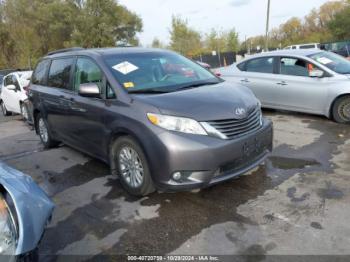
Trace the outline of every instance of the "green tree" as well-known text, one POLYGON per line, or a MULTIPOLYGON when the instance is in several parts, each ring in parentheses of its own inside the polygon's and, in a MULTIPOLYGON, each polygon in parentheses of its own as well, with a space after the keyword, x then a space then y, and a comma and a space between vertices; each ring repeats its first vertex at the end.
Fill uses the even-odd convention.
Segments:
POLYGON ((97 47, 114 46, 120 44, 130 44, 134 45, 138 44, 138 40, 136 36, 137 32, 142 32, 142 21, 138 16, 116 2, 112 0, 86 0, 82 5, 80 2, 80 12, 77 18, 77 26, 75 27, 73 32, 72 43, 83 47, 97 47))
POLYGON ((190 57, 198 55, 201 51, 202 47, 201 41, 201 37, 200 33, 193 29, 188 26, 188 22, 180 17, 172 16, 172 23, 170 31, 170 48, 173 50, 190 57))
POLYGON ((158 38, 154 38, 152 42, 152 45, 150 45, 154 48, 165 48, 165 46, 158 38))
POLYGON ((138 45, 137 33, 142 30, 142 22, 140 18, 125 7, 112 0, 0 0, 0 48, 2 48, 0 55, 0 67, 26 67, 33 66, 38 59, 49 51, 72 46, 95 47, 115 46, 118 44, 127 44, 138 45))
POLYGON ((347 6, 347 7, 335 15, 333 19, 329 22, 327 26, 334 36, 336 41, 337 40, 349 40, 350 38, 350 0, 347 6))
POLYGON ((227 42, 226 51, 230 51, 237 52, 239 50, 240 46, 239 39, 239 35, 236 31, 235 29, 231 29, 227 34, 227 42))
POLYGON ((217 31, 216 29, 212 28, 209 34, 206 35, 204 40, 206 49, 210 52, 213 51, 221 52, 226 50, 227 44, 227 40, 224 34, 224 32, 217 31))

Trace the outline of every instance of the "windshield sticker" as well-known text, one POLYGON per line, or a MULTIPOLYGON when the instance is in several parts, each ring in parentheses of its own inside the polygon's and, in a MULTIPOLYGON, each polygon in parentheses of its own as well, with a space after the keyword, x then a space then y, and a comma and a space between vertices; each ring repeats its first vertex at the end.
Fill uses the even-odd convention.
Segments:
POLYGON ((132 82, 126 82, 123 84, 125 88, 133 88, 134 87, 134 83, 132 82))
POLYGON ((114 69, 117 71, 118 71, 123 74, 126 75, 138 69, 138 67, 127 61, 126 61, 124 62, 123 62, 112 67, 114 69))
POLYGON ((322 64, 326 65, 327 64, 333 63, 333 61, 325 57, 321 57, 317 58, 317 61, 321 63, 322 64))

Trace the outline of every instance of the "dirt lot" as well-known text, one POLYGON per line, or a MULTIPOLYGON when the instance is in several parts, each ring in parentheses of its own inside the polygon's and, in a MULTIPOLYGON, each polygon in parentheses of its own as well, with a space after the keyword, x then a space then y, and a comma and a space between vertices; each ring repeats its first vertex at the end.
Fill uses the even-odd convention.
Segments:
POLYGON ((342 254, 350 255, 350 207, 350 126, 340 125, 321 117, 281 112, 268 111, 264 114, 273 120, 275 129, 275 149, 264 165, 250 173, 239 178, 211 188, 195 192, 167 194, 160 192, 138 200, 127 195, 121 188, 117 179, 109 174, 109 168, 102 163, 65 146, 46 151, 42 147, 37 136, 18 117, 0 118, 0 159, 33 177, 38 184, 46 191, 56 204, 53 219, 47 230, 39 249, 41 255, 64 254, 72 254, 94 256, 100 254, 136 254, 140 255, 153 254, 210 254, 221 255, 230 254, 327 255, 342 254))

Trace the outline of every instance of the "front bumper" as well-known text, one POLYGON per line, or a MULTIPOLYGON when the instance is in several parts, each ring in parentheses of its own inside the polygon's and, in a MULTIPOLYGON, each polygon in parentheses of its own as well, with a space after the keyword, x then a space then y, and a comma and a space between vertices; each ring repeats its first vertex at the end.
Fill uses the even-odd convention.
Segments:
POLYGON ((171 132, 164 132, 158 136, 160 147, 162 152, 158 152, 157 156, 150 159, 152 175, 153 180, 157 188, 164 191, 171 191, 188 190, 207 187, 214 184, 222 182, 245 173, 261 164, 265 159, 268 153, 272 151, 273 135, 273 130, 271 121, 264 119, 262 127, 258 131, 243 136, 233 140, 225 140, 208 136, 191 135, 171 132), (180 172, 182 176, 177 180, 173 179, 173 173, 180 172))

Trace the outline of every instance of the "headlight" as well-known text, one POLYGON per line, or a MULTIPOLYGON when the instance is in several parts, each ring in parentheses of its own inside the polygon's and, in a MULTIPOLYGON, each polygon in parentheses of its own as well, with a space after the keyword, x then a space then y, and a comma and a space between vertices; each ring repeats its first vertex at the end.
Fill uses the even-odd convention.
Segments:
POLYGON ((184 133, 194 134, 201 135, 207 135, 207 133, 201 125, 196 121, 192 119, 179 117, 170 116, 158 114, 148 113, 147 116, 150 122, 153 124, 168 130, 181 132, 184 133))
POLYGON ((17 239, 16 229, 13 217, 4 198, 2 194, 0 192, 0 255, 15 255, 16 247, 16 237, 17 239))

